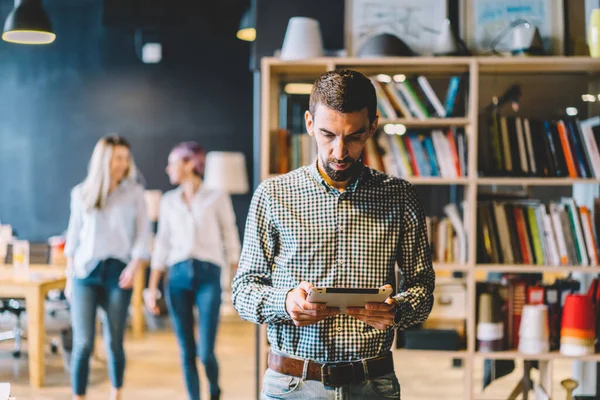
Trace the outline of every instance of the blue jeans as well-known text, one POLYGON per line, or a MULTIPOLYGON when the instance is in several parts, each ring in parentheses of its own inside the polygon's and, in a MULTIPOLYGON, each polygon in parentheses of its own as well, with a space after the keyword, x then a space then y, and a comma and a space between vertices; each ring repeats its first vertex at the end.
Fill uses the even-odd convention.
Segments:
POLYGON ((125 365, 125 355, 123 347, 123 339, 132 291, 121 289, 118 284, 120 274, 126 266, 123 262, 113 259, 108 259, 98 264, 96 268, 84 279, 73 278, 72 291, 70 306, 73 332, 73 346, 71 360, 71 379, 74 395, 85 395, 88 381, 90 356, 93 350, 96 322, 96 311, 98 306, 102 307, 107 315, 103 325, 103 335, 107 349, 108 369, 112 386, 116 388, 122 388, 125 365))
POLYGON ((190 400, 200 400, 200 386, 196 360, 197 354, 204 365, 210 387, 210 396, 217 396, 220 392, 218 381, 219 369, 214 350, 219 318, 219 311, 221 303, 221 286, 220 282, 221 268, 211 263, 195 260, 189 260, 175 264, 169 268, 167 283, 165 291, 167 304, 179 345, 180 349, 183 371, 188 394, 190 400), (194 306, 198 308, 199 345, 197 350, 194 332, 194 306))
POLYGON ((294 377, 286 375, 267 369, 263 379, 263 385, 261 395, 261 400, 287 399, 296 400, 351 400, 366 399, 370 400, 383 399, 391 399, 400 400, 400 386, 397 378, 394 372, 379 377, 337 388, 326 388, 320 381, 304 380, 298 377, 294 377))

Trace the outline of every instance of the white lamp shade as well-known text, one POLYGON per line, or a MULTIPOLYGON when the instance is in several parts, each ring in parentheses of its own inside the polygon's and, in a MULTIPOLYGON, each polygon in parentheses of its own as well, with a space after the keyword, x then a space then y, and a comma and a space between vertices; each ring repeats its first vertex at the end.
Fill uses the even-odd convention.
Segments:
POLYGON ((248 193, 249 189, 245 157, 243 153, 235 152, 220 152, 215 151, 208 152, 206 158, 204 182, 206 187, 217 189, 230 194, 243 194, 248 193))
POLYGON ((315 19, 304 17, 292 17, 289 21, 282 47, 280 58, 283 60, 298 60, 317 57, 322 57, 324 53, 322 39, 319 22, 315 19))

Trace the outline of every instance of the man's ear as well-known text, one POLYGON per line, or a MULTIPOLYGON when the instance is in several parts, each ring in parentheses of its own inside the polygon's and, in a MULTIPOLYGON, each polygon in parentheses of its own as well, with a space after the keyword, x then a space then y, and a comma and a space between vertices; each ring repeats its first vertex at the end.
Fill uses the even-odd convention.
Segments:
POLYGON ((313 117, 311 113, 307 110, 305 113, 305 123, 307 132, 310 136, 314 136, 314 128, 313 117))
POLYGON ((377 130, 378 124, 378 120, 379 116, 377 115, 376 115, 374 120, 372 124, 371 122, 368 132, 368 138, 374 137, 373 136, 377 130))

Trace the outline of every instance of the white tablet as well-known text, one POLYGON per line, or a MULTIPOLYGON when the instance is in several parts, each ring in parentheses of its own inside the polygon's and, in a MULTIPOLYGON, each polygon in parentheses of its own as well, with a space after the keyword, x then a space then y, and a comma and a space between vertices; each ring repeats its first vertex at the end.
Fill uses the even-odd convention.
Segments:
POLYGON ((345 313, 347 307, 363 307, 368 303, 382 303, 393 294, 393 290, 389 288, 344 288, 322 287, 314 287, 310 289, 307 297, 307 301, 313 303, 323 303, 330 307, 339 308, 342 313, 345 313))

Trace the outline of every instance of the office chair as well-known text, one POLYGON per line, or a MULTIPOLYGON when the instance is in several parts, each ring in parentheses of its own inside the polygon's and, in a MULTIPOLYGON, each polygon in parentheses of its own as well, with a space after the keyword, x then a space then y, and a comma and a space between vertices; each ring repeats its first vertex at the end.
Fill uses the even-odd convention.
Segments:
MULTIPOLYGON (((12 357, 19 358, 21 355, 22 340, 27 340, 26 330, 22 328, 23 322, 23 315, 26 311, 26 305, 24 299, 8 298, 0 298, 0 314, 7 312, 14 315, 16 319, 12 331, 0 332, 0 341, 11 340, 15 339, 15 346, 12 357)), ((69 307, 63 292, 59 290, 53 290, 47 294, 45 306, 48 317, 55 320, 59 319, 61 313, 69 313, 69 307)), ((45 243, 30 243, 30 264, 48 264, 50 260, 50 246, 45 243)), ((67 322, 66 326, 62 326, 58 329, 64 349, 70 354, 70 340, 70 322, 67 322)), ((50 349, 53 354, 58 353, 59 341, 54 336, 50 343, 50 349)), ((12 245, 8 245, 5 263, 12 264, 12 245)))
MULTIPOLYGON (((26 334, 22 327, 22 316, 26 309, 24 299, 6 298, 0 298, 0 313, 4 313, 7 312, 14 315, 16 319, 12 330, 8 331, 0 332, 0 341, 15 340, 15 347, 12 353, 14 358, 19 358, 21 355, 21 344, 22 340, 26 340, 26 334)), ((7 264, 12 264, 12 245, 9 243, 7 250, 5 262, 7 264)))

